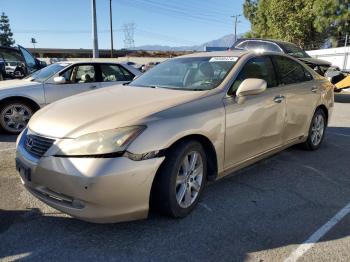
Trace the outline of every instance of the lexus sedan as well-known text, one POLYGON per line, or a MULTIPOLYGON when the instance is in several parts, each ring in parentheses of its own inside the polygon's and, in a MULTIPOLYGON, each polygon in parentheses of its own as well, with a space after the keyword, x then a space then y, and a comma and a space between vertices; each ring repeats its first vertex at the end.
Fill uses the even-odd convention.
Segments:
POLYGON ((26 189, 36 197, 51 206, 74 217, 91 222, 114 222, 146 218, 151 206, 173 217, 184 217, 192 211, 198 202, 207 182, 216 180, 234 171, 295 144, 300 144, 308 150, 316 150, 321 146, 334 103, 333 87, 330 82, 294 58, 282 54, 268 53, 260 54, 247 51, 200 53, 174 58, 160 64, 127 85, 123 85, 118 88, 110 87, 70 97, 47 106, 36 113, 17 140, 16 166, 26 189))
POLYGON ((141 74, 137 69, 125 64, 101 62, 59 62, 44 68, 36 72, 21 80, 0 81, 0 128, 6 132, 12 134, 19 134, 26 126, 29 120, 35 111, 48 104, 60 99, 86 91, 123 83, 130 81, 136 76, 141 74))

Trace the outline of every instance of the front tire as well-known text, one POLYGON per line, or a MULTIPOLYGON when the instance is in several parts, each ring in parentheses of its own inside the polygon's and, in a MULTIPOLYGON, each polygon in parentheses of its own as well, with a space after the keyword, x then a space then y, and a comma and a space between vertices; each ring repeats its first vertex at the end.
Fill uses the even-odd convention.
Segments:
POLYGON ((206 182, 207 170, 207 158, 204 150, 202 146, 199 142, 190 140, 181 142, 173 147, 168 153, 166 158, 157 175, 155 183, 155 191, 153 197, 153 201, 162 212, 170 216, 177 218, 185 217, 187 215, 194 209, 198 202, 206 182))
POLYGON ((0 106, 0 125, 1 129, 10 134, 16 135, 20 133, 27 125, 34 112, 33 108, 29 104, 19 100, 10 101, 0 106))
POLYGON ((318 108, 315 113, 313 117, 310 125, 308 137, 306 141, 302 145, 304 149, 309 150, 311 151, 316 150, 320 147, 324 138, 324 135, 326 128, 327 119, 325 114, 323 110, 318 108))

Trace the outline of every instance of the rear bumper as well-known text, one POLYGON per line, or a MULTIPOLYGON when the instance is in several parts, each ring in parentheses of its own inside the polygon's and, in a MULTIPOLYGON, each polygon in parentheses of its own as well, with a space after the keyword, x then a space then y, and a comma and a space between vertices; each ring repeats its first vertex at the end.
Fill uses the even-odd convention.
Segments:
POLYGON ((125 221, 146 218, 148 215, 150 193, 154 177, 164 158, 157 158, 141 161, 134 161, 125 157, 113 158, 71 158, 43 157, 40 159, 36 159, 30 156, 25 150, 20 141, 18 142, 16 158, 19 163, 30 171, 30 177, 21 175, 22 181, 27 190, 39 199, 54 208, 77 218, 90 222, 105 223, 125 221))

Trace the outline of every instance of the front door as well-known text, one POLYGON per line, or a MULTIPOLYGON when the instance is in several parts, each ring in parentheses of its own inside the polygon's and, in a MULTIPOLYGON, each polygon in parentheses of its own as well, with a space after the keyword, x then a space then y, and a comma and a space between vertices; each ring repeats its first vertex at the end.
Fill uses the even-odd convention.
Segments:
POLYGON ((286 106, 285 99, 280 94, 281 88, 277 87, 277 82, 273 65, 269 56, 262 56, 251 59, 242 69, 235 81, 229 92, 229 97, 225 98, 224 101, 226 112, 225 158, 225 168, 233 167, 249 159, 282 145, 282 138, 285 124, 286 106), (248 96, 243 104, 238 104, 235 99, 235 92, 242 81, 249 78, 256 78, 263 79, 267 82, 268 86, 267 90, 261 94, 254 96, 248 96))
POLYGON ((44 84, 46 103, 48 104, 63 98, 71 96, 77 94, 95 89, 100 87, 100 83, 97 82, 96 66, 93 64, 77 64, 70 67, 66 70, 60 73, 59 76, 63 76, 66 81, 64 84, 46 83, 44 84))

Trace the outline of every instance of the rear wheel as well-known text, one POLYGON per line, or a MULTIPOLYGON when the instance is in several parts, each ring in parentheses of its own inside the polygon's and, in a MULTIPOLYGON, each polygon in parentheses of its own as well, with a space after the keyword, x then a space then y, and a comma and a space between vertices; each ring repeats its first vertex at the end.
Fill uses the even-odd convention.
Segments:
POLYGON ((12 134, 18 134, 25 128, 28 123, 34 112, 33 108, 25 102, 21 101, 10 101, 0 106, 0 124, 2 129, 6 132, 12 134))
POLYGON ((305 149, 310 150, 316 150, 320 147, 323 140, 326 127, 326 116, 323 110, 321 109, 317 109, 313 117, 309 130, 309 134, 307 140, 307 141, 302 144, 305 149))
POLYGON ((155 183, 155 195, 153 196, 155 204, 160 208, 162 212, 174 217, 183 217, 190 213, 197 204, 206 182, 207 168, 207 160, 205 152, 201 144, 196 141, 185 141, 180 143, 171 149, 157 176, 155 183))

